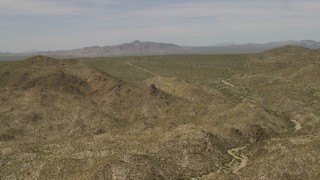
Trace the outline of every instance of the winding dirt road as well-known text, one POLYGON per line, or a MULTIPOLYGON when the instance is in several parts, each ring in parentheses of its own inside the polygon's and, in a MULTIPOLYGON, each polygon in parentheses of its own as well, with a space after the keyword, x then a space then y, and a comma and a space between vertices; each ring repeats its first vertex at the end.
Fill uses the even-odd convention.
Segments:
POLYGON ((140 67, 132 64, 128 62, 125 63, 131 66, 139 69, 155 76, 161 77, 159 76, 161 75, 158 75, 146 69, 140 67))
POLYGON ((221 80, 222 83, 231 87, 234 87, 234 85, 224 80, 221 80))
POLYGON ((246 146, 243 147, 234 148, 229 150, 228 149, 228 154, 232 156, 233 156, 234 159, 231 161, 229 165, 232 170, 233 173, 237 173, 239 170, 243 168, 247 165, 248 157, 246 156, 242 153, 239 152, 246 148, 246 146))
POLYGON ((227 173, 231 172, 235 174, 240 170, 246 166, 248 161, 248 157, 244 155, 244 154, 240 152, 247 147, 245 146, 242 147, 234 148, 227 151, 229 155, 231 155, 233 158, 231 162, 227 164, 223 167, 220 168, 217 173, 222 173, 220 172, 227 173))

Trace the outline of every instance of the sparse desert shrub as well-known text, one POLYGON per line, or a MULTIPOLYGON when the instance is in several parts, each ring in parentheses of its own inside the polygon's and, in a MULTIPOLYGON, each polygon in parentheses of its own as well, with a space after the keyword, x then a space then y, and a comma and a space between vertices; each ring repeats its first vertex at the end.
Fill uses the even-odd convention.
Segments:
POLYGON ((153 84, 152 83, 149 87, 149 93, 152 95, 156 96, 158 93, 158 88, 153 84))
POLYGON ((5 134, 1 134, 0 137, 0 141, 10 141, 16 138, 15 137, 13 134, 3 133, 5 134))
POLYGON ((106 133, 106 130, 102 128, 100 128, 96 130, 95 135, 100 135, 106 133))
POLYGON ((15 139, 17 135, 21 134, 24 132, 20 129, 10 129, 5 132, 1 134, 0 135, 0 141, 11 141, 15 139))
POLYGON ((256 141, 260 141, 270 138, 270 135, 267 130, 259 125, 258 125, 252 124, 254 125, 250 125, 250 136, 256 141))

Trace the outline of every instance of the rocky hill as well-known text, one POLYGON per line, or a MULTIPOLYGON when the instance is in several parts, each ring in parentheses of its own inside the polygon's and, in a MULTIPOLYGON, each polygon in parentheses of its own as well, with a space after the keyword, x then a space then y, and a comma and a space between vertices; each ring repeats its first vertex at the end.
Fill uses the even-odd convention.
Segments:
MULTIPOLYGON (((81 63, 72 61, 58 61, 47 57, 37 56, 23 61, 3 66, 0 71, 0 116, 1 166, 0 171, 1 179, 9 178, 14 171, 19 177, 30 178, 77 178, 81 176, 89 178, 120 178, 124 176, 135 178, 145 178, 153 176, 171 178, 182 176, 186 168, 180 167, 180 160, 175 160, 182 155, 180 149, 183 144, 177 146, 176 132, 187 138, 189 133, 180 128, 174 131, 181 124, 185 124, 194 119, 201 116, 206 110, 203 106, 194 105, 163 92, 153 85, 143 88, 130 85, 105 73, 81 63), (92 161, 91 165, 87 164, 92 161)), ((198 138, 205 140, 208 133, 198 131, 199 137, 192 137, 189 142, 197 143, 198 138)), ((190 151, 205 151, 205 145, 199 147, 187 147, 190 151)), ((208 164, 195 167, 191 171, 197 172, 201 168, 209 168, 208 164)), ((208 154, 198 157, 194 157, 194 161, 201 161, 210 155, 208 154)), ((221 153, 222 149, 213 153, 221 153)))
MULTIPOLYGON (((0 64, 0 179, 225 179, 319 179, 319 169, 317 165, 320 160, 319 152, 320 104, 320 73, 319 51, 293 46, 286 46, 261 53, 250 55, 241 64, 236 60, 211 63, 216 60, 200 61, 195 55, 183 71, 193 72, 195 66, 200 66, 204 78, 211 80, 208 72, 214 71, 208 66, 218 66, 212 68, 224 68, 222 75, 210 85, 203 82, 212 82, 204 79, 199 84, 190 80, 164 76, 169 74, 177 76, 182 72, 166 68, 164 74, 148 72, 151 77, 145 80, 146 86, 137 86, 77 60, 58 60, 42 56, 37 56, 18 62, 0 64)), ((150 62, 143 57, 149 68, 153 65, 162 71, 166 61, 150 62)), ((127 62, 122 64, 147 74, 143 68, 127 62)), ((186 59, 182 58, 177 60, 180 68, 186 59)), ((126 76, 135 76, 128 72, 126 76)))

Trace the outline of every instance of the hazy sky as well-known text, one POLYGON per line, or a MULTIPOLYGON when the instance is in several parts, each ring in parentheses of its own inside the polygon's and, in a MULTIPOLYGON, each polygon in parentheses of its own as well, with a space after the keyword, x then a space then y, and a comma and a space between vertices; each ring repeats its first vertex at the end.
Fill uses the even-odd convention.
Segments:
POLYGON ((96 45, 112 45, 132 41, 138 39, 142 41, 168 42, 183 45, 211 45, 223 42, 234 42, 238 43, 255 42, 265 42, 287 40, 300 40, 307 39, 320 40, 320 0, 192 0, 72 0, 0 0, 0 51, 9 51, 13 52, 26 51, 33 49, 42 50, 70 49, 96 45))

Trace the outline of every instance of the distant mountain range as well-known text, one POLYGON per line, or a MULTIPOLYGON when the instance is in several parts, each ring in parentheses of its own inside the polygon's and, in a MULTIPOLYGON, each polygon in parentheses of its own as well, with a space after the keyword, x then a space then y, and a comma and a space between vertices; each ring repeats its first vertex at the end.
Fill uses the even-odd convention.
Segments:
POLYGON ((68 50, 64 50, 41 52, 37 52, 16 54, 4 53, 0 53, 0 56, 18 55, 19 56, 23 55, 24 56, 43 55, 55 57, 97 57, 120 56, 129 56, 152 55, 181 54, 225 54, 248 53, 257 53, 283 46, 290 45, 299 46, 312 49, 320 49, 320 42, 315 41, 311 40, 293 41, 287 41, 273 42, 261 44, 247 43, 249 44, 242 44, 224 43, 212 46, 181 46, 173 44, 167 43, 147 42, 143 42, 136 40, 134 42, 111 46, 95 46, 82 48, 78 49, 68 50))
POLYGON ((0 55, 8 55, 12 53, 9 52, 0 52, 0 55))
POLYGON ((146 55, 154 55, 171 54, 183 52, 184 47, 173 44, 166 43, 146 42, 142 42, 137 40, 130 43, 127 43, 114 46, 105 46, 101 47, 99 46, 87 47, 79 49, 70 50, 66 50, 47 52, 43 52, 40 54, 45 55, 53 55, 66 56, 89 57, 117 56, 146 55))
POLYGON ((207 50, 207 52, 220 53, 257 53, 276 48, 289 45, 298 46, 307 48, 312 49, 319 49, 320 47, 320 42, 315 41, 311 40, 304 40, 300 41, 286 41, 272 42, 261 44, 250 43, 246 44, 233 44, 223 45, 204 47, 194 47, 197 48, 200 52, 201 50, 203 51, 207 50))
POLYGON ((192 52, 196 54, 226 54, 247 53, 259 53, 268 50, 284 46, 290 45, 299 46, 312 49, 319 49, 320 47, 320 42, 315 41, 311 40, 303 40, 301 41, 288 41, 272 42, 261 44, 250 43, 246 44, 239 44, 227 43, 223 44, 223 43, 217 45, 211 46, 186 47, 184 47, 190 51, 188 52, 192 52))
POLYGON ((299 46, 307 48, 316 49, 320 48, 320 42, 315 41, 311 40, 295 41, 289 41, 273 42, 262 44, 255 44, 251 43, 247 44, 233 44, 229 43, 225 45, 205 46, 181 46, 173 44, 166 43, 148 42, 142 42, 137 40, 132 42, 113 46, 105 46, 101 47, 99 46, 87 47, 79 49, 70 50, 66 50, 47 52, 43 52, 40 54, 46 55, 86 57, 93 57, 116 56, 124 56, 147 55, 154 55, 177 54, 212 54, 225 53, 229 54, 236 53, 256 53, 279 47, 288 45, 292 45, 299 46))

